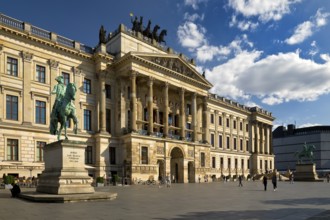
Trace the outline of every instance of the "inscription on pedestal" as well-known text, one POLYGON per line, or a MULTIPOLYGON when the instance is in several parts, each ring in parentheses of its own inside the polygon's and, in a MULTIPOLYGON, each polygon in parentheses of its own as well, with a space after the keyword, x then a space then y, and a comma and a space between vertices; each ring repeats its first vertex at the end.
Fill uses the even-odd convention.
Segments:
POLYGON ((67 155, 67 159, 68 157, 69 162, 79 162, 79 160, 81 156, 76 152, 74 151, 69 152, 67 155))

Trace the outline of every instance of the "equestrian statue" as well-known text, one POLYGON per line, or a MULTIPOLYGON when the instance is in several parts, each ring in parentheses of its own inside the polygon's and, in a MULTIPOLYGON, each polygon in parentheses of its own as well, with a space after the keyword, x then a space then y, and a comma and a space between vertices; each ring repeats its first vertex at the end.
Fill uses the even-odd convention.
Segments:
POLYGON ((313 162, 314 156, 313 151, 316 149, 314 145, 307 145, 305 141, 305 144, 303 145, 303 149, 302 151, 298 151, 294 153, 294 156, 297 157, 298 163, 301 164, 302 162, 302 158, 306 158, 310 160, 310 162, 314 163, 313 162))
POLYGON ((76 109, 72 101, 75 100, 75 95, 77 88, 74 83, 68 83, 67 87, 64 84, 64 80, 63 76, 58 76, 55 80, 59 83, 53 87, 55 88, 53 90, 51 93, 56 95, 55 101, 52 110, 51 115, 50 130, 50 134, 57 135, 57 139, 60 140, 61 133, 63 128, 64 128, 65 133, 64 133, 66 141, 68 139, 67 134, 67 121, 72 119, 74 123, 74 127, 73 130, 76 135, 77 133, 77 126, 78 122, 76 114, 76 109), (60 127, 58 130, 58 123, 60 123, 60 127))

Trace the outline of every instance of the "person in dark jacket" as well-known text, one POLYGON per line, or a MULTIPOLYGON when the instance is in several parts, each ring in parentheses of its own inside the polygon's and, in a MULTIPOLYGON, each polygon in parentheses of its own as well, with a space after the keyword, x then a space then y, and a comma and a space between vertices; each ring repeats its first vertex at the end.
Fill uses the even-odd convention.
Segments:
POLYGON ((19 188, 18 184, 14 183, 13 186, 12 190, 11 188, 11 193, 13 198, 17 197, 21 192, 20 187, 19 188))
POLYGON ((268 176, 264 175, 263 180, 264 189, 266 192, 267 188, 267 177, 268 176))
POLYGON ((276 191, 277 187, 277 177, 275 172, 274 171, 272 178, 273 190, 276 191))

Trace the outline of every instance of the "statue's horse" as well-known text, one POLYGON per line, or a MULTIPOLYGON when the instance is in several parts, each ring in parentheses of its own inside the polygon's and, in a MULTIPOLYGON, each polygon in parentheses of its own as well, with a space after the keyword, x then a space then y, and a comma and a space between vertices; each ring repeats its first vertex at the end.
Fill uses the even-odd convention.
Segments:
POLYGON ((149 37, 150 37, 151 31, 151 22, 149 19, 147 27, 145 29, 142 33, 144 36, 149 37))
POLYGON ((166 40, 165 42, 164 38, 167 34, 167 30, 164 29, 160 32, 159 36, 158 41, 160 43, 164 42, 166 46, 166 40))
POLYGON ((159 25, 155 25, 155 26, 151 34, 151 37, 149 37, 157 41, 158 43, 158 37, 157 32, 160 28, 160 26, 159 25))
POLYGON ((308 145, 305 143, 303 147, 303 150, 302 151, 298 151, 294 153, 295 157, 297 157, 298 161, 298 163, 301 163, 302 162, 302 158, 306 158, 310 160, 312 162, 313 162, 313 158, 314 156, 313 151, 316 149, 314 145, 308 145))
POLYGON ((61 103, 55 111, 56 118, 53 118, 51 124, 51 131, 52 135, 57 133, 58 137, 57 137, 59 141, 60 139, 61 133, 64 127, 65 135, 65 139, 68 139, 67 134, 67 122, 68 120, 73 119, 74 124, 74 128, 73 130, 76 135, 77 133, 77 127, 78 121, 76 115, 76 109, 74 105, 71 101, 76 99, 75 98, 75 94, 77 90, 76 85, 73 83, 69 83, 66 88, 66 91, 61 103), (58 131, 57 129, 58 125, 58 121, 60 123, 60 127, 58 131))

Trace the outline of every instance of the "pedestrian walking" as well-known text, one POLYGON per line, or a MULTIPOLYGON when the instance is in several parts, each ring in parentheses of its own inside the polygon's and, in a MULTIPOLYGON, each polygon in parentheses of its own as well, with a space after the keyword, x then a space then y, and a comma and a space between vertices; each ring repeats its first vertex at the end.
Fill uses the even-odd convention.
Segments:
POLYGON ((242 180, 243 179, 242 175, 239 175, 238 179, 239 181, 239 186, 238 184, 239 187, 243 187, 242 180))
POLYGON ((294 182, 294 176, 293 172, 290 176, 290 184, 293 184, 294 182))
POLYGON ((199 174, 198 179, 199 184, 201 182, 201 178, 199 174))
POLYGON ((264 191, 267 191, 267 178, 266 173, 263 178, 264 191))
POLYGON ((166 179, 166 185, 169 189, 171 186, 171 179, 169 174, 167 174, 166 179))
POLYGON ((273 190, 276 191, 277 187, 277 177, 276 172, 274 172, 272 178, 273 190))
POLYGON ((327 181, 329 184, 330 180, 330 173, 328 173, 327 176, 327 181))

